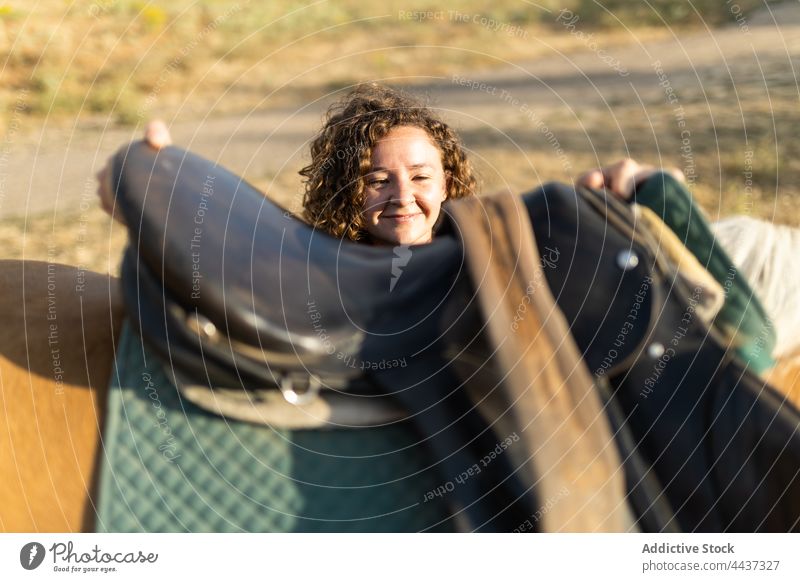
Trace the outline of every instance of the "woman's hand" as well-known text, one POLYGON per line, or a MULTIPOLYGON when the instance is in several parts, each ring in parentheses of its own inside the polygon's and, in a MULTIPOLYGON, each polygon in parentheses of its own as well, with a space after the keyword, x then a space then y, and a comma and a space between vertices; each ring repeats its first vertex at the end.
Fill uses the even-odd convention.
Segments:
POLYGON ((685 178, 682 172, 676 168, 664 169, 646 164, 640 164, 629 157, 609 166, 592 170, 583 174, 576 180, 576 184, 593 189, 598 190, 605 188, 617 196, 625 200, 631 200, 636 187, 657 172, 667 172, 680 182, 685 182, 685 178))
MULTIPOLYGON (((98 188, 97 193, 100 200, 101 207, 113 218, 124 225, 124 221, 117 211, 114 196, 114 188, 112 182, 112 162, 110 158, 106 164, 97 175, 98 183, 98 188)), ((144 141, 152 147, 158 150, 172 144, 172 139, 166 126, 161 120, 156 120, 148 123, 146 127, 144 141)))

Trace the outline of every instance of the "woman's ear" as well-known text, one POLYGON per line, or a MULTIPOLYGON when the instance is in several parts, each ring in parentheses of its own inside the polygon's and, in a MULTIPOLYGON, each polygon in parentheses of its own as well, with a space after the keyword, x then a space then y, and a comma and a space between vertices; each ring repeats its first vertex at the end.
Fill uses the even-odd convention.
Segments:
POLYGON ((441 200, 443 202, 448 199, 448 194, 451 189, 452 179, 452 175, 450 171, 445 171, 445 182, 441 200))

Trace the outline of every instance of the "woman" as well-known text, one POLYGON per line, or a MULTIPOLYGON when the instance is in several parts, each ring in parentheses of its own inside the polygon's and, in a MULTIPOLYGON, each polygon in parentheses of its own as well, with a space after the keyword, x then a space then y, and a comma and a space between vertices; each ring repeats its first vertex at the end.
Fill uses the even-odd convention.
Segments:
MULTIPOLYGON (((444 201, 477 194, 477 178, 458 135, 429 108, 406 93, 373 83, 358 87, 330 108, 323 126, 310 145, 311 162, 301 170, 305 186, 302 215, 311 225, 332 236, 370 244, 397 245, 423 244, 431 241, 444 201)), ((657 168, 626 159, 605 168, 592 170, 579 178, 576 183, 596 189, 605 188, 622 198, 630 198, 635 186, 657 172, 657 168)), ((108 164, 98 175, 100 204, 111 215, 121 220, 116 212, 108 164)), ((146 127, 145 140, 153 147, 159 149, 172 143, 164 122, 152 121, 146 127)))
POLYGON ((420 244, 430 242, 433 229, 439 217, 442 202, 475 194, 477 184, 472 166, 457 135, 434 112, 406 94, 377 84, 368 84, 357 88, 329 109, 324 126, 311 144, 311 162, 299 172, 305 179, 304 216, 309 223, 335 237, 378 244, 420 244))

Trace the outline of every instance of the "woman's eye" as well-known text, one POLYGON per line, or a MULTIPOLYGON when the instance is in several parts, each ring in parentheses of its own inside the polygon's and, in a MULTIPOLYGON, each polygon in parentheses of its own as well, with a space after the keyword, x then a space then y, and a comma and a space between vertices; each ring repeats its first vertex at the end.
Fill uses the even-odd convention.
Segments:
POLYGON ((415 176, 414 180, 425 180, 430 179, 430 176, 425 175, 421 175, 419 176, 415 176))
POLYGON ((388 183, 388 179, 382 178, 380 179, 373 179, 368 182, 369 187, 370 186, 377 186, 382 185, 388 183))

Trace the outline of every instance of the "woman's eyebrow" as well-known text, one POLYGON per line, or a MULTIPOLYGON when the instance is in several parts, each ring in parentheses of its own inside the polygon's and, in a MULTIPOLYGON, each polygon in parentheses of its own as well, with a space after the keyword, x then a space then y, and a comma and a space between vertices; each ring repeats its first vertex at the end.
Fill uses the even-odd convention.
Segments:
MULTIPOLYGON (((431 164, 425 163, 420 163, 412 165, 406 167, 409 169, 419 169, 423 168, 430 169, 434 167, 431 164)), ((395 168, 387 168, 380 166, 375 166, 371 168, 370 173, 381 171, 387 171, 395 168)))

